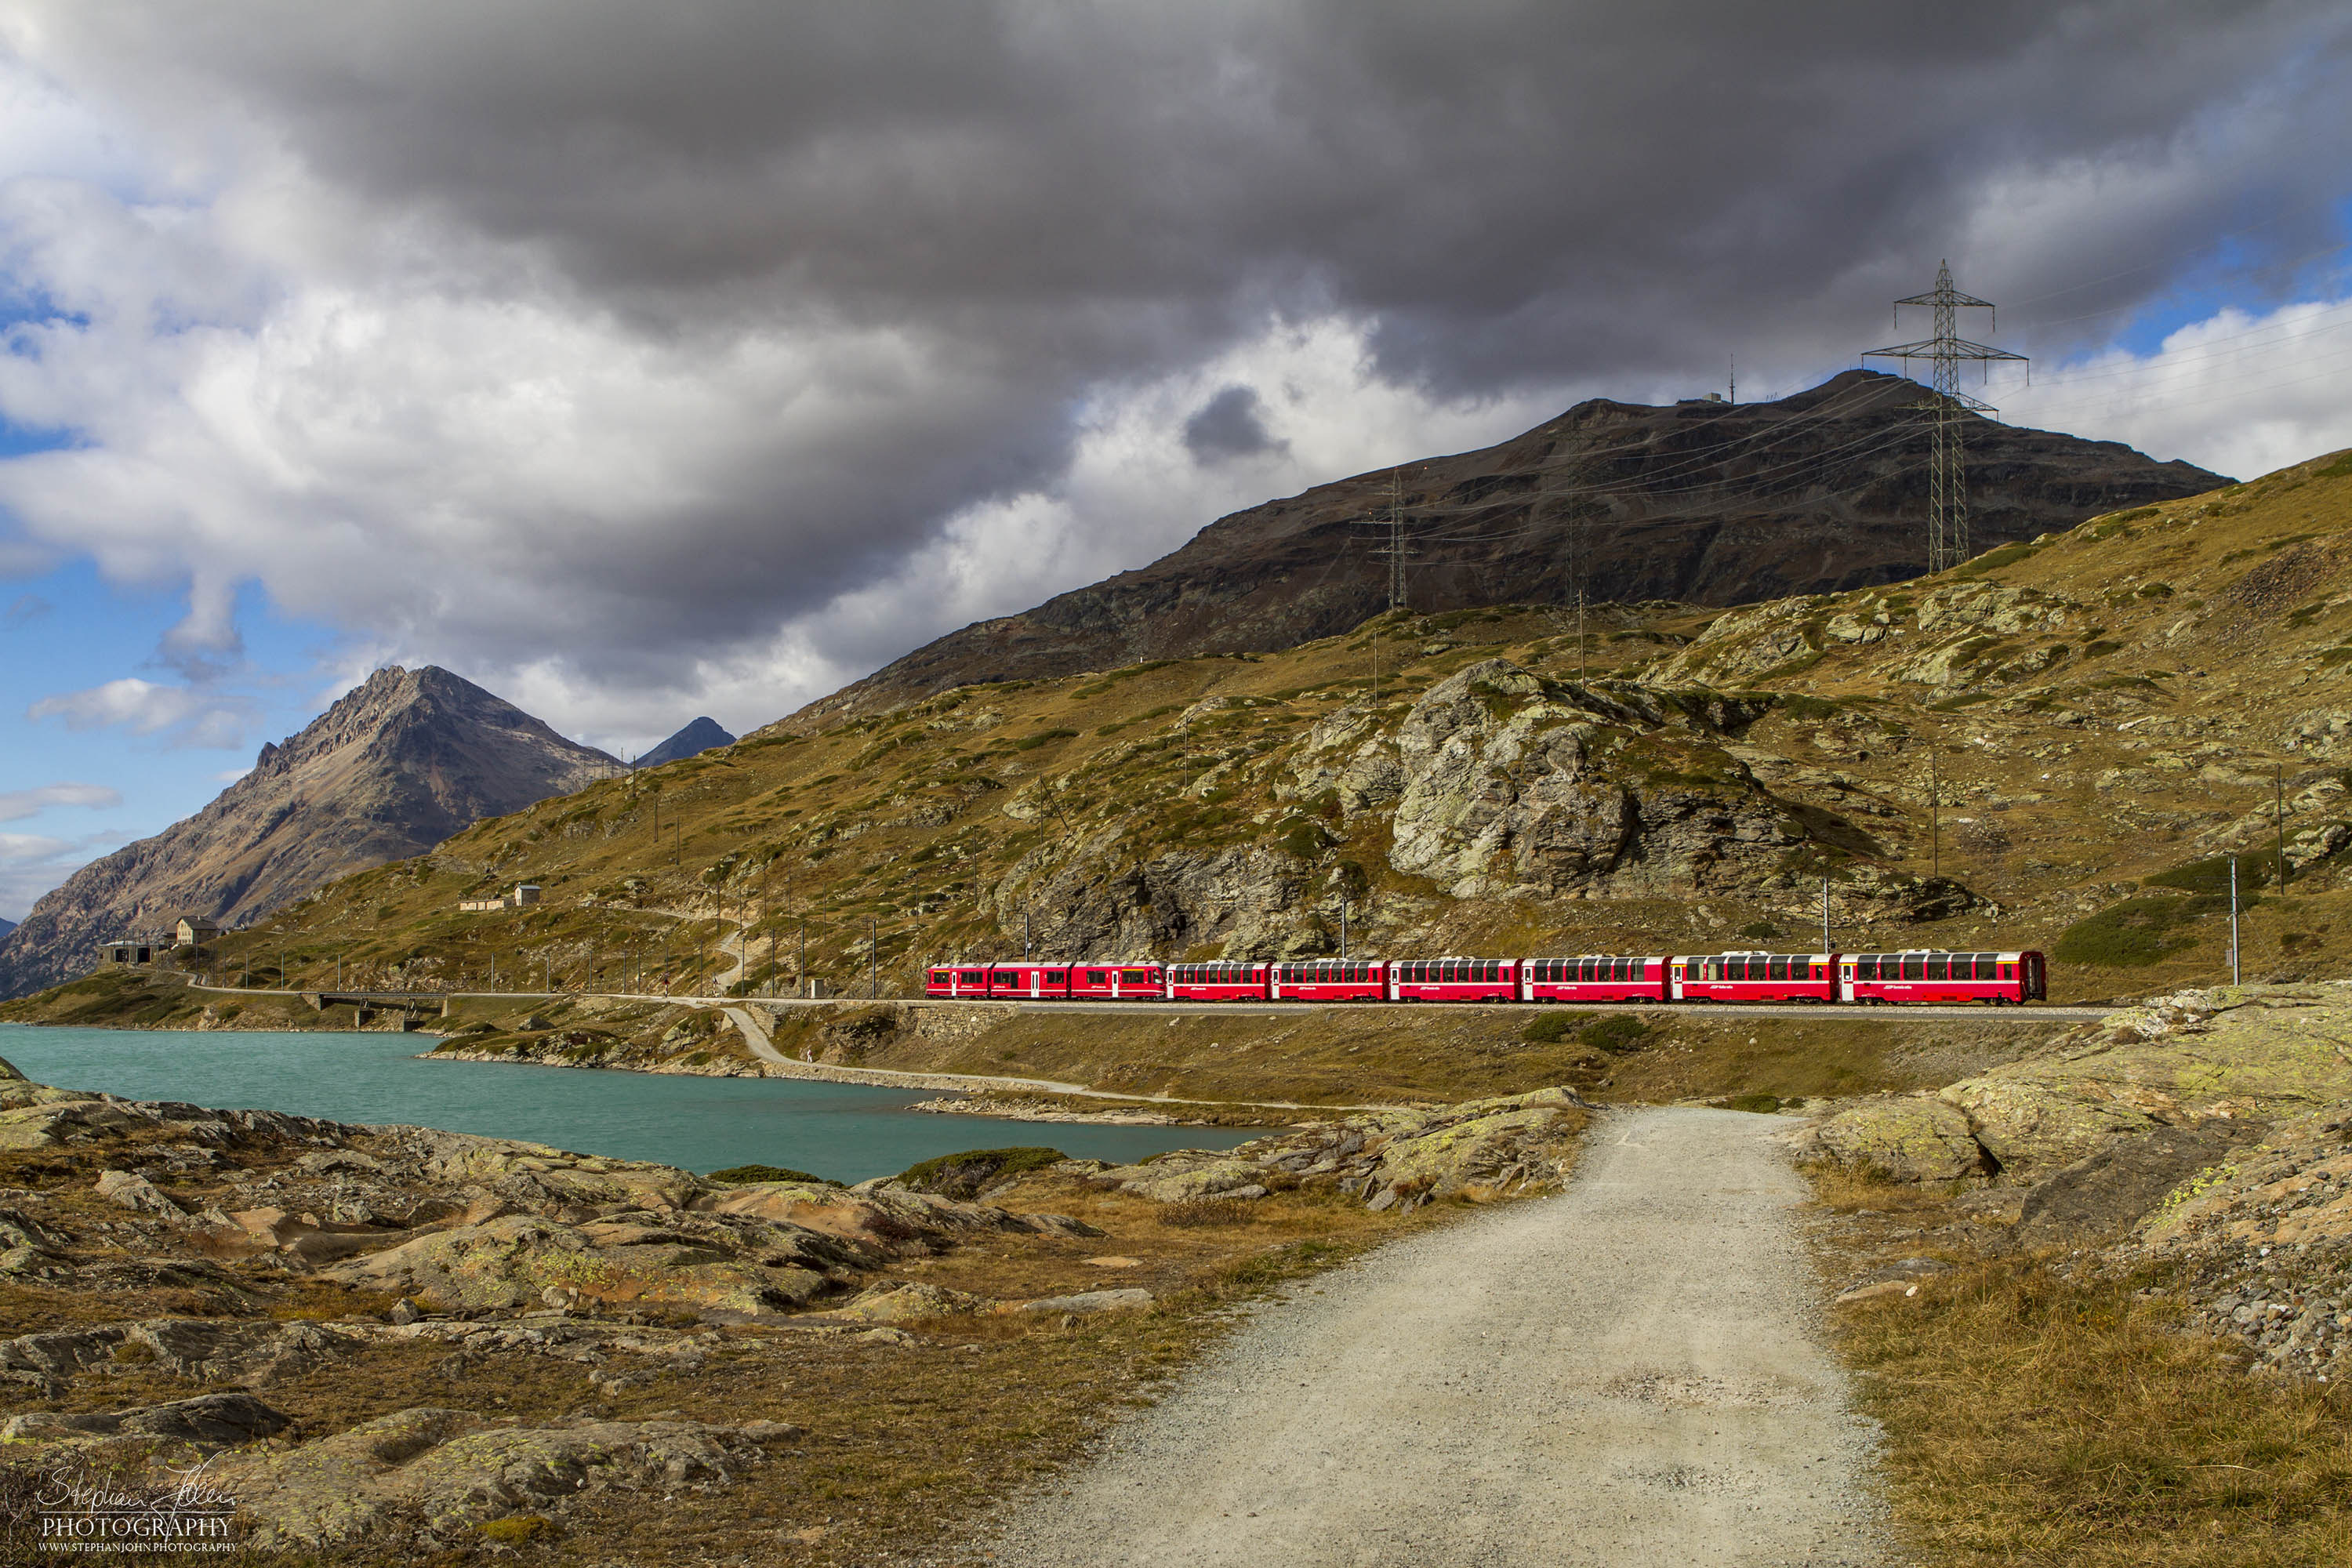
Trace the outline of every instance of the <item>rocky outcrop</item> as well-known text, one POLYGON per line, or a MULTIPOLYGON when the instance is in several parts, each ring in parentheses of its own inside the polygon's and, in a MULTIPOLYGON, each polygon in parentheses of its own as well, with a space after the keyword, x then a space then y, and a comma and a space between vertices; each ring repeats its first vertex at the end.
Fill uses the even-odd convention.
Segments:
POLYGON ((1543 1190, 1563 1181, 1572 1160, 1574 1140, 1590 1120, 1585 1103, 1569 1089, 1549 1089, 1447 1107, 1382 1110, 1316 1124, 1247 1142, 1229 1152, 1175 1151, 1130 1166, 1100 1168, 1087 1178, 1094 1184, 1166 1204, 1202 1199, 1256 1200, 1274 1191, 1320 1181, 1377 1210, 1401 1205, 1402 1213, 1435 1198, 1459 1195, 1475 1199, 1543 1190))
POLYGON ((2046 1049, 1924 1096, 1890 1097, 1843 1109, 1800 1134, 1800 1152, 1919 1183, 1977 1179, 2024 1186, 2057 1179, 2050 1203, 2063 1190, 2137 1190, 2179 1161, 2352 1097, 2352 1060, 2342 1042, 2352 1036, 2352 996, 2337 986, 2264 986, 2183 992, 2116 1013, 2060 1037, 2046 1049), (2107 1158, 2127 1144, 2138 1152, 2107 1158))
POLYGON ((261 1551, 329 1548, 370 1535, 398 1518, 425 1539, 483 1539, 474 1528, 486 1521, 524 1516, 549 1521, 612 1493, 723 1485, 740 1479, 759 1465, 766 1447, 805 1436, 799 1428, 766 1421, 731 1426, 684 1420, 585 1421, 541 1428, 502 1426, 464 1410, 413 1407, 282 1453, 247 1452, 216 1460, 208 1474, 257 1525, 248 1542, 261 1551))
POLYGON ((1955 689, 2011 686, 2050 673, 2082 651, 2062 638, 2070 630, 2081 630, 2085 607, 2060 595, 1975 580, 1942 584, 1923 595, 1873 594, 1841 600, 1800 596, 1734 611, 1717 618, 1696 640, 1660 664, 1656 680, 1735 686, 1795 671, 1828 648, 1876 644, 1901 653, 1885 672, 1893 681, 1933 689, 1929 696, 1955 689))
MULTIPOLYGON (((1786 400, 1741 406, 1693 401, 1657 408, 1595 399, 1499 446, 1354 477, 1222 519, 1161 561, 1055 598, 1027 613, 978 624, 941 638, 783 722, 806 729, 903 704, 961 684, 1064 676, 1202 653, 1273 650, 1349 630, 1385 603, 1386 565, 1365 549, 1366 522, 1386 517, 1395 482, 1409 521, 1447 522, 1417 545, 1412 603, 1421 612, 1506 603, 1674 600, 1723 605, 1893 583, 1922 574, 1927 435, 1913 410, 1922 389, 1901 378, 1853 371, 1786 400)), ((2112 510, 2199 494, 2228 481, 2184 463, 2159 463, 2118 445, 1974 420, 1969 430, 1971 519, 1979 548, 2033 538, 2112 510)))
POLYGON ((85 972, 96 962, 98 943, 123 934, 157 932, 183 915, 202 915, 231 927, 250 921, 335 877, 420 853, 486 816, 509 814, 621 770, 616 759, 566 739, 535 718, 444 669, 381 668, 297 735, 262 749, 254 767, 195 816, 91 863, 38 901, 21 926, 0 940, 0 998, 25 994, 85 972))

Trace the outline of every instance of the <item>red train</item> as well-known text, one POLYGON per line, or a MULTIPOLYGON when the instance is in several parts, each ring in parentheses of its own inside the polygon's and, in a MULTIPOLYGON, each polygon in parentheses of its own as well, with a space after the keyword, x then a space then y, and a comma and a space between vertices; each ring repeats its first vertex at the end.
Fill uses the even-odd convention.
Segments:
POLYGON ((2046 963, 2040 952, 1955 952, 1939 949, 1877 953, 1780 953, 1744 952, 1694 955, 1605 955, 1521 960, 1468 958, 1099 964, 1021 963, 931 968, 926 994, 946 999, 1549 1003, 1788 1002, 1818 1004, 1958 1003, 2023 1004, 2046 1000, 2046 963))

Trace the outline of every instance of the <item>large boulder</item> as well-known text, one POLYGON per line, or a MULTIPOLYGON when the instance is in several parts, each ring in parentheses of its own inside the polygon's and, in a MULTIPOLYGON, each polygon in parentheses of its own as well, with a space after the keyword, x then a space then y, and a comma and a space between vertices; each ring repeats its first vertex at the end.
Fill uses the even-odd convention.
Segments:
POLYGON ((389 1525, 449 1532, 522 1512, 557 1516, 582 1500, 599 1501, 610 1492, 672 1492, 738 1482, 761 1462, 763 1443, 798 1432, 762 1422, 737 1428, 681 1420, 595 1421, 550 1427, 499 1427, 469 1412, 418 1407, 396 1413, 287 1451, 230 1455, 211 1467, 210 1480, 234 1496, 255 1526, 249 1543, 263 1552, 330 1547, 361 1540, 389 1525))
POLYGON ((1845 1109, 1802 1131, 1795 1140, 1800 1157, 1827 1161, 1855 1169, 1876 1172, 1896 1181, 1937 1184, 1981 1178, 1993 1169, 1974 1136, 1968 1117, 1957 1107, 1925 1095, 1888 1098, 1845 1109))
POLYGON ((12 1417, 0 1431, 0 1442, 74 1440, 136 1434, 208 1446, 240 1444, 276 1435, 291 1425, 291 1418, 247 1393, 216 1394, 110 1413, 33 1412, 12 1417))
POLYGON ((803 1306, 829 1285, 826 1275, 801 1260, 825 1261, 806 1233, 787 1233, 774 1226, 679 1228, 616 1223, 583 1227, 523 1214, 421 1237, 398 1247, 321 1270, 323 1277, 359 1287, 396 1291, 433 1309, 509 1309, 589 1303, 753 1314, 803 1306))

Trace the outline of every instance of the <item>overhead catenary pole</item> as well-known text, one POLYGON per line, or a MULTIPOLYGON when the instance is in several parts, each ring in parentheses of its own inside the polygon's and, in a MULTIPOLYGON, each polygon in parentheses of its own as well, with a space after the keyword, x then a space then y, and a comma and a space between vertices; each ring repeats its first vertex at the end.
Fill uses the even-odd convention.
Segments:
POLYGON ((2284 896, 2288 879, 2289 868, 2285 853, 2284 833, 2283 781, 2283 764, 2274 763, 2274 825, 2276 836, 2277 880, 2280 892, 2284 896))
POLYGON ((1822 952, 1825 957, 1832 952, 1831 931, 1831 878, 1823 876, 1822 885, 1822 952))
POLYGON ((876 921, 869 916, 869 997, 878 999, 878 931, 876 921))
POLYGON ((1965 363, 2027 362, 2026 357, 1957 336, 1957 311, 1961 309, 1995 310, 1991 302, 1960 292, 1954 287, 1948 260, 1940 266, 1934 290, 1895 301, 1897 326, 1902 306, 1926 306, 1934 310, 1935 330, 1933 337, 1864 352, 1863 358, 1889 357, 1904 363, 1906 373, 1911 360, 1927 359, 1932 365, 1930 397, 1915 405, 1927 420, 1931 438, 1927 561, 1930 574, 1957 566, 1972 556, 1963 456, 1965 424, 1971 416, 1998 414, 1994 406, 1959 391, 1960 365, 1965 363))
POLYGON ((2230 957, 2232 986, 2242 984, 2242 963, 2240 933, 2238 873, 2238 857, 2230 857, 2230 910, 2231 921, 2230 957))
POLYGON ((1931 877, 1940 877, 1940 841, 1939 820, 1940 792, 1937 777, 1936 753, 1931 744, 1928 755, 1930 816, 1931 819, 1931 877))

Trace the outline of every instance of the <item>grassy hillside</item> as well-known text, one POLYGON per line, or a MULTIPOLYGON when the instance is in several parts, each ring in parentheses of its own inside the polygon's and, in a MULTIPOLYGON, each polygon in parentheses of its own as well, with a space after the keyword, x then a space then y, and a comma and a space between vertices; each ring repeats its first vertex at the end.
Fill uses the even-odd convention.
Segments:
POLYGON ((1612 608, 1577 632, 1562 612, 1510 607, 1423 617, 1400 613, 1281 654, 1178 660, 1053 680, 971 687, 807 737, 777 731, 477 826, 422 857, 342 879, 200 961, 257 984, 488 984, 687 991, 796 986, 805 971, 835 994, 906 994, 927 961, 1019 954, 1025 927, 1039 954, 1179 958, 1333 951, 1344 915, 1354 952, 1669 952, 1811 942, 1824 874, 1832 879, 1840 946, 2036 944, 2056 952, 2055 996, 2126 994, 2222 973, 2227 921, 2216 857, 2243 854, 2248 977, 2343 973, 2352 950, 2346 770, 2352 767, 2352 457, 2335 456, 2175 505, 2123 512, 1902 585, 1710 614, 1669 605, 1612 608), (456 906, 528 880, 546 889, 539 907, 469 915, 456 906), (2273 787, 2284 801, 2292 882, 2276 889, 2273 787), (1444 679, 1499 658, 1528 679, 1486 669, 1424 701, 1444 679))

